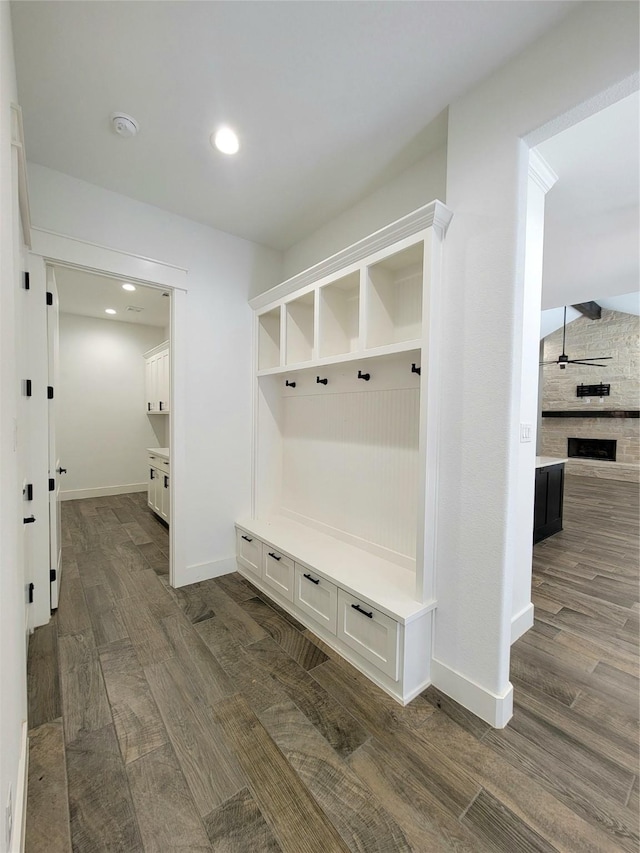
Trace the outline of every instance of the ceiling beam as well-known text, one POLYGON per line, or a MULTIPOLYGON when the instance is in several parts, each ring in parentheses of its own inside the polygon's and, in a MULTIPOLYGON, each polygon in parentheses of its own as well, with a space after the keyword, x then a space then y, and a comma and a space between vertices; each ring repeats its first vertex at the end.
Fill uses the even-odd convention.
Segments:
POLYGON ((591 320, 597 320, 601 319, 602 308, 596 301, 589 301, 587 302, 573 305, 572 307, 591 320))

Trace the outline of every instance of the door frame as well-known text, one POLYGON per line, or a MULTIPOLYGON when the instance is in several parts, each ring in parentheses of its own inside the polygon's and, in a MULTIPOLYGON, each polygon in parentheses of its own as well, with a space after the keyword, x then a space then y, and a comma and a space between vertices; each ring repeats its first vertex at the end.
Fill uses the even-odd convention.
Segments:
MULTIPOLYGON (((168 290, 171 296, 170 339, 170 361, 172 400, 170 414, 170 435, 171 483, 170 506, 171 529, 170 538, 170 584, 179 587, 181 578, 186 576, 186 468, 185 464, 186 426, 187 269, 160 261, 121 251, 42 229, 31 228, 32 246, 29 253, 28 266, 31 277, 46 289, 46 268, 48 264, 78 268, 101 275, 126 279, 147 286, 168 290)), ((43 573, 35 582, 33 627, 46 624, 50 617, 49 582, 49 566, 36 570, 43 573)), ((48 444, 48 423, 43 423, 40 439, 48 444)))

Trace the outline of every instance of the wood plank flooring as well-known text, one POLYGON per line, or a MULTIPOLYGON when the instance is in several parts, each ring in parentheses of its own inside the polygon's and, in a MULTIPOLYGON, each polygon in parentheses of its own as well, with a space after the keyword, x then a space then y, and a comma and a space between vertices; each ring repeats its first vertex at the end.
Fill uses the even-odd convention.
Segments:
POLYGON ((61 602, 56 616, 30 639, 28 676, 31 746, 26 853, 170 852, 283 853, 474 851, 478 853, 534 851, 638 851, 638 674, 638 488, 613 481, 566 477, 565 531, 535 546, 533 576, 535 627, 513 646, 511 671, 515 704, 514 719, 498 732, 431 687, 404 709, 371 684, 298 623, 236 574, 173 591, 168 584, 168 531, 149 511, 143 494, 62 503, 64 558, 61 602))

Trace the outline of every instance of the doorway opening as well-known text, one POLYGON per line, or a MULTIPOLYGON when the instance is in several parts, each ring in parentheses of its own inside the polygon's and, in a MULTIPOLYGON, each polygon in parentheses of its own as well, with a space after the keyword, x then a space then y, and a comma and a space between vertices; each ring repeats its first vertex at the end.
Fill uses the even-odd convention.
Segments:
POLYGON ((61 578, 65 565, 63 551, 66 545, 73 560, 74 552, 84 553, 97 547, 127 564, 150 567, 169 581, 173 576, 171 537, 171 509, 172 361, 171 320, 173 293, 170 288, 104 274, 81 268, 47 263, 49 383, 54 390, 49 411, 49 462, 51 566, 51 610, 56 609, 61 578), (93 537, 87 542, 82 519, 91 516, 93 537))

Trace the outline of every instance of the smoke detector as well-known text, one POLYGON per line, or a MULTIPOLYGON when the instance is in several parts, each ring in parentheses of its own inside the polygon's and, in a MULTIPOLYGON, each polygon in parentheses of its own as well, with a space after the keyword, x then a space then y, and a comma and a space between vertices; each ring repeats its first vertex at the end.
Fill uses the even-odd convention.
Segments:
POLYGON ((124 138, 133 137, 138 133, 139 127, 138 122, 132 117, 123 113, 117 112, 110 115, 111 124, 113 129, 116 134, 124 138))

